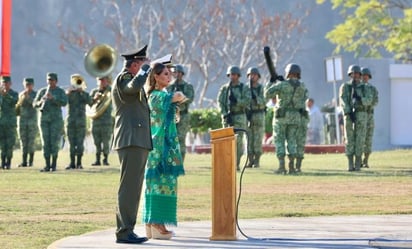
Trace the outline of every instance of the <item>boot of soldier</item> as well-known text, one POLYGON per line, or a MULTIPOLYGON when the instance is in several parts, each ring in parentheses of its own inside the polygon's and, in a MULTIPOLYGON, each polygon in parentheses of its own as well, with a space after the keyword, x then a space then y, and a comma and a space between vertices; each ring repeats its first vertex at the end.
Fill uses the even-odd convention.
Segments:
POLYGON ((254 163, 254 155, 252 154, 248 154, 248 164, 245 166, 248 168, 252 168, 254 163))
POLYGON ((77 169, 83 169, 82 162, 82 155, 77 155, 77 159, 76 166, 77 169))
POLYGON ((301 172, 301 167, 303 158, 297 158, 296 161, 296 172, 299 173, 301 172))
POLYGON ((76 167, 75 162, 75 156, 74 154, 70 154, 70 164, 64 169, 68 170, 77 168, 76 167))
POLYGON ((295 174, 296 172, 294 163, 295 159, 294 157, 289 156, 289 162, 288 166, 289 168, 289 172, 287 173, 291 174, 295 174))
POLYGON ((19 164, 18 167, 27 167, 27 153, 23 153, 22 158, 22 163, 19 164))
POLYGON ((29 161, 28 166, 31 167, 33 166, 34 154, 34 152, 30 153, 29 154, 29 161))
POLYGON ((365 152, 364 157, 361 167, 369 168, 368 161, 368 160, 370 153, 366 153, 365 152))
POLYGON ((108 154, 104 154, 103 165, 108 166, 109 165, 108 160, 108 154))
POLYGON ((39 171, 44 172, 49 172, 50 170, 50 156, 46 156, 44 157, 45 159, 46 166, 42 169, 39 171))
POLYGON ((286 174, 285 163, 285 162, 284 158, 278 158, 279 162, 279 168, 274 172, 277 174, 286 174))
POLYGON ((362 160, 361 156, 355 156, 355 171, 360 171, 360 167, 361 167, 362 160))
POLYGON ((353 159, 353 155, 349 155, 347 156, 348 160, 348 171, 353 171, 355 170, 354 165, 353 159))
POLYGON ((52 157, 51 168, 52 171, 56 171, 57 169, 56 170, 57 164, 57 155, 53 155, 52 157))
POLYGON ((101 165, 100 160, 100 153, 96 153, 96 161, 90 165, 94 166, 100 166, 101 165))
POLYGON ((260 160, 261 154, 256 154, 254 158, 254 166, 255 168, 259 168, 260 166, 260 160))

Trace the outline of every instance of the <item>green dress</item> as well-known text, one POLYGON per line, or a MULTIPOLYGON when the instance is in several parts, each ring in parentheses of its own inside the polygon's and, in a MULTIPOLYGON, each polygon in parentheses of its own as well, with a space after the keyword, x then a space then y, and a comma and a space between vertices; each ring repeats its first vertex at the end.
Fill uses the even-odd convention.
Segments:
POLYGON ((148 100, 150 109, 151 129, 153 144, 153 150, 149 152, 145 174, 145 181, 146 185, 145 192, 145 201, 143 215, 143 223, 168 224, 177 225, 177 177, 184 174, 184 171, 175 121, 175 116, 176 104, 172 102, 172 94, 162 91, 154 90, 150 95, 148 100))

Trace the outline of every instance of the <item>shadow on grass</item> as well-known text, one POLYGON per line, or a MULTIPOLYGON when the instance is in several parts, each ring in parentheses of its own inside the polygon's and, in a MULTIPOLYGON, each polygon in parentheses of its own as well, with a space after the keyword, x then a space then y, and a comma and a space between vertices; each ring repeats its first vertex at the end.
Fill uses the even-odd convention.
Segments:
MULTIPOLYGON (((285 174, 285 176, 317 176, 321 177, 323 176, 327 177, 332 176, 341 176, 362 177, 368 177, 391 176, 412 176, 412 170, 399 169, 387 170, 377 170, 363 169, 360 171, 353 171, 351 172, 343 170, 324 169, 322 170, 312 170, 304 171, 298 174, 285 174)), ((265 172, 264 174, 282 175, 274 173, 274 170, 269 172, 265 172)))

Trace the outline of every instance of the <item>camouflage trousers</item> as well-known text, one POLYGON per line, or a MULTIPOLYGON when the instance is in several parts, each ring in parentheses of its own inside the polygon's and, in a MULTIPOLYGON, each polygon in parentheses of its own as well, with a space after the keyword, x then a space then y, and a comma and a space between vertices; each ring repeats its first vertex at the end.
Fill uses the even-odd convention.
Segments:
POLYGON ((34 153, 35 151, 35 140, 38 133, 38 128, 36 124, 24 123, 20 122, 19 127, 19 132, 20 144, 22 151, 23 154, 34 153))
MULTIPOLYGON (((244 144, 243 139, 244 137, 243 132, 239 132, 236 137, 237 155, 237 167, 239 167, 240 161, 241 158, 244 152, 244 144)), ((234 126, 232 127, 244 129, 246 130, 247 128, 247 123, 246 114, 237 114, 232 116, 234 126)), ((228 127, 226 123, 224 123, 224 127, 228 127)))
POLYGON ((364 153, 371 153, 372 151, 372 147, 374 128, 375 127, 374 114, 372 113, 368 113, 367 116, 366 134, 365 141, 364 153))
POLYGON ((44 121, 40 121, 40 127, 43 149, 43 153, 46 158, 52 156, 57 156, 60 149, 60 145, 63 127, 63 121, 62 119, 58 119, 56 120, 44 121))
POLYGON ((280 122, 276 122, 274 126, 274 142, 276 149, 276 154, 278 158, 284 158, 286 154, 286 148, 285 144, 287 143, 287 149, 289 156, 294 157, 298 156, 297 155, 297 139, 296 135, 298 131, 299 127, 298 125, 294 124, 287 124, 280 122))
POLYGON ((112 135, 113 131, 113 127, 111 124, 107 125, 97 125, 93 124, 91 130, 94 142, 96 149, 96 154, 108 154, 110 150, 110 142, 112 135))
POLYGON ((306 141, 307 136, 306 136, 308 128, 307 127, 308 122, 302 122, 298 127, 296 134, 296 157, 299 158, 304 158, 304 153, 306 141))
POLYGON ((74 124, 70 124, 68 125, 67 126, 67 135, 69 143, 70 151, 70 155, 75 155, 82 156, 84 151, 84 141, 86 132, 86 128, 85 124, 78 125, 74 124))
POLYGON ((188 114, 181 114, 179 123, 176 124, 178 139, 179 139, 179 143, 182 156, 183 161, 185 156, 186 150, 186 136, 190 129, 190 115, 188 114))
POLYGON ((367 114, 366 112, 355 112, 356 119, 353 123, 349 116, 350 115, 345 115, 344 121, 345 131, 345 139, 346 143, 345 148, 345 154, 348 156, 361 156, 363 152, 365 145, 366 134, 367 114))
POLYGON ((265 124, 265 115, 264 111, 259 113, 253 113, 249 122, 248 129, 247 128, 248 133, 247 142, 247 153, 250 155, 261 155, 262 153, 262 144, 264 132, 265 124))
POLYGON ((2 157, 12 158, 13 154, 13 151, 16 139, 16 128, 18 127, 11 125, 0 125, 0 141, 1 157, 4 158, 2 157))

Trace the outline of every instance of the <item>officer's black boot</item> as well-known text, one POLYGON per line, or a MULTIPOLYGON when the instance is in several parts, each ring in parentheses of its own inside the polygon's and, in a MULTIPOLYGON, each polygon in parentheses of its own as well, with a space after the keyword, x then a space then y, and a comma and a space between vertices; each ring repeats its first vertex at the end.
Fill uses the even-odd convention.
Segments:
POLYGON ((101 165, 100 160, 100 153, 96 153, 96 161, 90 165, 94 166, 100 166, 101 165))
POLYGON ((277 174, 286 174, 285 163, 285 162, 284 158, 278 158, 279 162, 279 168, 274 172, 277 174))
POLYGON ((252 168, 252 167, 254 163, 254 155, 252 154, 248 154, 248 164, 245 166, 248 168, 252 168))
POLYGON ((364 155, 363 164, 362 162, 362 167, 369 168, 368 161, 368 160, 370 153, 365 153, 364 155))
POLYGON ((33 166, 34 154, 34 152, 30 153, 29 154, 29 161, 28 166, 31 167, 33 166))
POLYGON ((23 153, 22 156, 22 163, 17 166, 19 167, 27 167, 27 153, 23 153))
POLYGON ((289 162, 288 167, 289 165, 289 172, 287 173, 291 174, 295 174, 296 173, 295 168, 294 162, 295 158, 291 156, 289 156, 289 162))
POLYGON ((50 156, 44 156, 46 165, 43 169, 39 170, 42 172, 49 172, 50 170, 50 156))
POLYGON ((254 161, 254 166, 255 168, 259 168, 260 166, 260 160, 261 154, 257 153, 259 154, 255 154, 254 161))
POLYGON ((296 161, 296 172, 299 173, 301 172, 301 167, 303 158, 297 158, 296 161))
POLYGON ((82 155, 77 155, 77 159, 76 166, 77 169, 83 169, 82 162, 82 155))
POLYGON ((362 160, 361 156, 355 156, 355 171, 360 171, 360 167, 361 167, 362 160))
POLYGON ((104 153, 103 165, 108 166, 109 165, 108 160, 108 154, 104 153))
POLYGON ((353 159, 353 155, 349 155, 347 156, 348 160, 348 171, 353 171, 355 170, 354 165, 353 159))
POLYGON ((77 168, 76 167, 75 162, 75 155, 71 153, 70 156, 70 164, 64 169, 68 170, 77 168))
POLYGON ((52 157, 51 168, 52 171, 56 171, 57 163, 57 155, 53 155, 52 157))

